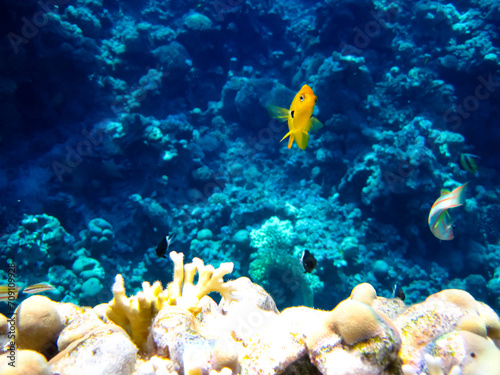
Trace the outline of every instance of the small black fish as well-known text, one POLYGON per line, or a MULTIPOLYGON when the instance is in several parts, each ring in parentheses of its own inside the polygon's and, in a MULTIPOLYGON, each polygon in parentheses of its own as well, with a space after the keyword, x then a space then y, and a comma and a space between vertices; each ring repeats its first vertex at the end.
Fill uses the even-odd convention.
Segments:
POLYGON ((305 250, 302 255, 301 260, 302 265, 305 272, 303 273, 308 273, 312 272, 315 268, 317 264, 317 261, 313 254, 312 254, 307 250, 305 250))
POLYGON ((397 284, 395 284, 393 288, 393 298, 398 298, 402 300, 403 302, 405 299, 405 294, 402 288, 397 284))
POLYGON ((174 240, 175 236, 175 234, 171 236, 165 236, 161 241, 158 246, 157 245, 156 252, 157 256, 162 258, 166 258, 165 254, 166 254, 170 245, 174 240))

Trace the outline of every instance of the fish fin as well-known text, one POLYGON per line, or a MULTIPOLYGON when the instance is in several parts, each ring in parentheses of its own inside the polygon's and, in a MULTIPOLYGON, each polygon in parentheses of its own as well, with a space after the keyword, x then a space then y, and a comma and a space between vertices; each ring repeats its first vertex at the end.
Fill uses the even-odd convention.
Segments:
POLYGON ((311 124, 310 131, 313 132, 317 131, 324 127, 324 126, 320 121, 313 117, 312 116, 310 120, 311 124))
POLYGON ((441 193, 440 196, 447 195, 445 194, 450 194, 450 191, 446 189, 441 189, 441 193))
POLYGON ((287 139, 287 137, 292 135, 292 131, 290 131, 287 133, 286 134, 280 141, 281 143, 286 137, 287 139))
POLYGON ((166 236, 167 248, 168 251, 168 247, 174 242, 176 235, 175 233, 170 236, 166 236))
POLYGON ((480 159, 482 158, 478 156, 473 154, 468 153, 464 153, 463 155, 474 158, 480 159))
POLYGON ((464 192, 469 182, 469 181, 464 184, 454 189, 451 193, 454 194, 454 198, 456 198, 455 202, 453 203, 457 206, 459 206, 465 203, 465 196, 464 192))
POLYGON ((294 138, 293 134, 291 134, 290 137, 288 145, 289 150, 291 148, 293 144, 294 138))
POLYGON ((435 223, 433 227, 435 229, 444 221, 446 217, 450 217, 448 212, 447 211, 443 211, 437 218, 435 223))
POLYGON ((268 113, 270 117, 278 119, 282 121, 286 121, 290 115, 290 111, 284 108, 279 107, 272 105, 268 105, 266 108, 268 113))
POLYGON ((295 141, 297 144, 299 148, 303 150, 307 148, 308 144, 309 136, 307 132, 296 132, 295 135, 295 141))

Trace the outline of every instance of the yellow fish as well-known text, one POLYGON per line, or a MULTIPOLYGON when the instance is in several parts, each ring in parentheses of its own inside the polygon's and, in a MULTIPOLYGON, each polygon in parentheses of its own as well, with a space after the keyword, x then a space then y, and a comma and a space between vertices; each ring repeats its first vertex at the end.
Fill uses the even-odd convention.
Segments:
POLYGON ((8 302, 8 301, 17 299, 20 289, 21 288, 16 285, 12 286, 4 285, 0 285, 0 301, 8 302))
POLYGON ((309 131, 315 131, 320 129, 324 126, 320 121, 313 117, 312 115, 317 99, 313 91, 308 85, 304 85, 295 96, 292 102, 289 110, 271 105, 268 107, 268 111, 271 117, 284 121, 288 120, 288 126, 289 132, 283 137, 281 141, 288 137, 290 137, 288 144, 288 148, 292 147, 294 140, 300 149, 306 149, 308 144, 309 136, 309 131))
POLYGON ((477 156, 472 154, 466 153, 461 153, 460 156, 460 163, 463 169, 468 172, 475 175, 477 178, 478 176, 478 168, 477 164, 474 159, 475 158, 480 158, 477 156))

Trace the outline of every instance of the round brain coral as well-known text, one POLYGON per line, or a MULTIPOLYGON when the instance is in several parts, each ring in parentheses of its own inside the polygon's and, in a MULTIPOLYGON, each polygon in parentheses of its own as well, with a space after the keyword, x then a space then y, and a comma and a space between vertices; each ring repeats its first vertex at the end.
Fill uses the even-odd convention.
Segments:
POLYGON ((462 290, 454 289, 447 289, 432 295, 427 299, 430 300, 436 298, 446 302, 452 303, 464 310, 470 313, 478 314, 477 304, 476 300, 467 292, 462 290))
POLYGON ((470 316, 464 316, 457 324, 457 330, 461 330, 470 332, 483 337, 487 337, 487 330, 486 326, 482 320, 478 317, 470 316))
POLYGON ((353 300, 361 302, 371 306, 372 302, 377 298, 376 290, 371 284, 367 283, 363 283, 358 285, 352 290, 350 298, 353 300))
POLYGON ((47 361, 44 356, 37 352, 30 350, 19 350, 16 354, 15 367, 11 366, 7 355, 0 356, 0 374, 5 375, 48 375, 52 374, 47 363, 47 361))
POLYGON ((17 345, 22 349, 29 349, 37 351, 43 354, 49 353, 55 348, 58 336, 64 327, 64 325, 57 311, 57 304, 44 296, 31 296, 20 304, 16 311, 16 328, 18 335, 17 345))
POLYGON ((345 343, 349 345, 353 345, 360 342, 376 336, 382 332, 382 328, 380 325, 380 320, 378 314, 371 307, 364 303, 352 300, 344 300, 331 312, 329 317, 331 329, 336 333, 341 336, 345 343))

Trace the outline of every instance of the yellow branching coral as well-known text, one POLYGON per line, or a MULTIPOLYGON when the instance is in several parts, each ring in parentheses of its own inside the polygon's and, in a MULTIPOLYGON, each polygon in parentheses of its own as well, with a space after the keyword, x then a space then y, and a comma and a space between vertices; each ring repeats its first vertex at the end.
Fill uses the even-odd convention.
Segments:
POLYGON ((128 298, 125 293, 124 281, 122 275, 117 274, 112 290, 114 298, 108 305, 106 312, 107 317, 126 330, 136 345, 142 350, 144 350, 152 318, 156 315, 161 308, 166 305, 167 298, 163 292, 161 283, 158 281, 151 286, 147 281, 142 283, 143 290, 136 295, 128 298))
POLYGON ((173 280, 164 291, 161 284, 158 280, 151 286, 147 281, 142 284, 143 290, 130 298, 126 296, 123 277, 118 273, 112 289, 113 295, 113 300, 109 302, 106 311, 106 316, 115 323, 125 329, 137 346, 144 351, 146 347, 146 343, 152 320, 161 309, 168 305, 175 305, 196 314, 202 310, 198 303, 202 297, 213 291, 219 292, 227 303, 237 299, 233 293, 236 289, 232 282, 223 282, 223 276, 233 271, 233 263, 223 263, 216 269, 210 265, 205 265, 201 259, 195 257, 192 263, 184 265, 183 260, 183 253, 170 252, 170 256, 174 263, 174 275, 173 280), (199 275, 197 283, 193 284, 197 271, 199 275))
POLYGON ((223 276, 232 272, 234 266, 233 263, 223 263, 216 269, 210 265, 204 265, 204 262, 198 258, 194 258, 192 263, 184 265, 183 260, 184 254, 171 251, 170 256, 174 263, 174 280, 169 284, 168 288, 169 304, 184 308, 196 315, 202 309, 197 305, 201 298, 211 292, 217 292, 221 294, 227 304, 238 299, 233 293, 236 289, 232 283, 223 281, 223 276), (194 277, 198 271, 198 282, 194 284, 194 277))

